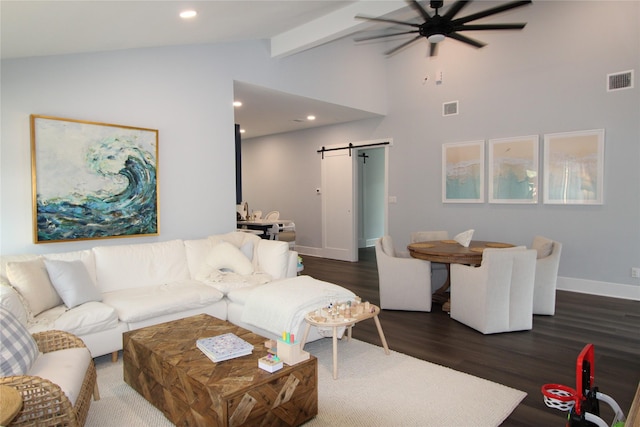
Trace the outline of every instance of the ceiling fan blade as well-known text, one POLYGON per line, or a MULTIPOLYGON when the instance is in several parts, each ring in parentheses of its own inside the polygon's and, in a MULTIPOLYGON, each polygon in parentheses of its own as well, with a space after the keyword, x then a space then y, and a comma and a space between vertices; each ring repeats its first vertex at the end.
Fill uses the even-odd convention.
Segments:
POLYGON ((427 11, 415 0, 407 0, 407 3, 423 18, 425 22, 429 22, 431 19, 431 17, 427 11))
POLYGON ((416 27, 416 28, 420 26, 420 24, 413 23, 384 18, 372 17, 361 15, 356 15, 355 18, 357 19, 361 19, 380 22, 391 23, 401 25, 416 27))
POLYGON ((516 1, 492 8, 464 17, 452 20, 451 22, 453 25, 457 25, 461 24, 503 12, 508 10, 526 5, 531 3, 531 0, 525 0, 521 1, 516 1))
POLYGON ((420 31, 418 30, 411 30, 413 31, 408 31, 390 34, 386 34, 371 36, 356 38, 355 37, 354 41, 358 42, 371 40, 388 37, 413 33, 416 33, 420 31))
POLYGON ((515 23, 511 24, 489 24, 467 25, 459 25, 453 27, 453 31, 464 31, 487 30, 510 30, 523 29, 526 25, 526 23, 515 23))
POLYGON ((453 32, 448 34, 445 36, 465 43, 466 43, 478 48, 482 48, 487 44, 477 40, 464 36, 455 32, 453 32))
POLYGON ((419 35, 414 38, 386 52, 385 51, 385 55, 391 55, 416 41, 424 37, 421 35, 419 35))
POLYGON ((430 43, 430 45, 429 56, 432 57, 437 55, 438 43, 430 43))
POLYGON ((450 7, 447 11, 442 17, 442 18, 446 20, 450 20, 466 6, 470 3, 470 1, 460 0, 459 0, 451 6, 450 7))

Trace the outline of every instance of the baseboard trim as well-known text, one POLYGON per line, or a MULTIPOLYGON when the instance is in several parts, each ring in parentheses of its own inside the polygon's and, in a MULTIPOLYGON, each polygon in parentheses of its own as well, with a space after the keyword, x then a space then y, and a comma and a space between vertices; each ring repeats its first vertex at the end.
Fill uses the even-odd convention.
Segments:
POLYGON ((640 301, 640 286, 597 281, 592 280, 566 277, 558 277, 557 284, 557 289, 567 291, 610 297, 632 300, 640 301))

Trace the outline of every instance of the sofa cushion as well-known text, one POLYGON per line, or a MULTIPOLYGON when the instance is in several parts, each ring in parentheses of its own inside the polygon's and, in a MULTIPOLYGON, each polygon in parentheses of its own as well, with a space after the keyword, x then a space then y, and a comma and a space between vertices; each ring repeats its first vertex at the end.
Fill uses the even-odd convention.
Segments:
POLYGON ((131 289, 124 289, 103 294, 103 302, 115 308, 120 320, 126 322, 137 322, 158 316, 207 306, 223 299, 223 294, 214 288, 193 280, 185 280, 183 281, 131 289))
POLYGON ((58 350, 40 355, 34 364, 28 372, 28 375, 36 376, 47 379, 61 388, 68 398, 72 405, 75 405, 81 390, 89 363, 91 363, 91 355, 87 348, 70 348, 68 349, 58 350))
POLYGON ((205 239, 189 240, 185 240, 184 243, 188 266, 190 273, 190 278, 195 279, 201 275, 201 271, 206 264, 206 259, 211 249, 222 241, 218 239, 206 238, 205 239))
POLYGON ((242 305, 245 305, 251 293, 257 286, 248 286, 250 287, 245 287, 234 289, 229 291, 226 296, 229 301, 235 303, 242 305))
POLYGON ((51 283, 42 257, 33 260, 20 262, 9 262, 7 265, 7 275, 11 284, 23 297, 26 301, 32 314, 35 316, 46 310, 62 304, 62 300, 51 283))
POLYGON ((63 261, 49 260, 45 259, 44 262, 51 282, 64 303, 69 308, 73 308, 88 301, 101 301, 101 295, 95 286, 84 264, 80 261, 63 261))
POLYGON ((260 270, 270 275, 274 280, 286 278, 287 273, 290 253, 288 243, 286 242, 271 240, 262 240, 258 246, 256 251, 258 262, 260 266, 260 270))
POLYGON ((29 328, 31 333, 49 330, 62 330, 78 336, 82 336, 115 328, 118 324, 118 316, 116 310, 112 307, 100 302, 91 301, 77 306, 72 309, 68 309, 64 304, 46 311, 37 316, 34 322, 29 328))
POLYGON ((93 248, 95 257, 97 284, 99 290, 103 293, 149 286, 159 285, 189 279, 190 277, 184 244, 180 239, 164 242, 115 246, 100 246, 93 248))
POLYGON ((5 377, 5 376, 24 375, 31 368, 39 354, 37 344, 32 336, 23 324, 8 310, 0 306, 0 341, 2 344, 0 347, 0 376, 5 377))

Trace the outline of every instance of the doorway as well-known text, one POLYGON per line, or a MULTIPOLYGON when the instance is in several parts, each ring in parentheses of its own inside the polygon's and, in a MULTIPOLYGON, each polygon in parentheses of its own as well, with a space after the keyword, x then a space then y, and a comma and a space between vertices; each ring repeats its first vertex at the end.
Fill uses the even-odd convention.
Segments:
POLYGON ((344 145, 329 146, 323 156, 321 169, 323 193, 322 208, 323 257, 353 262, 358 262, 358 248, 372 244, 379 235, 385 234, 388 229, 388 206, 386 202, 388 198, 388 148, 393 143, 387 140, 363 141, 351 144, 345 149, 344 145))

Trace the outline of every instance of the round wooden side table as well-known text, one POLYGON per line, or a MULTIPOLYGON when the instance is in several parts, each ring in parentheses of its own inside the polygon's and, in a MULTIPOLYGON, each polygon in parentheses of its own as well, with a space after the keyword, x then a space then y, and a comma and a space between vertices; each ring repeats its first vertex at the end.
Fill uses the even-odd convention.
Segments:
POLYGON ((0 388, 0 425, 4 426, 9 424, 22 408, 23 401, 20 392, 14 388, 3 385, 0 388))

